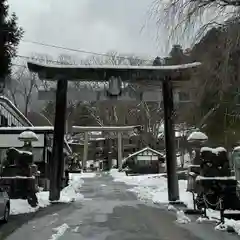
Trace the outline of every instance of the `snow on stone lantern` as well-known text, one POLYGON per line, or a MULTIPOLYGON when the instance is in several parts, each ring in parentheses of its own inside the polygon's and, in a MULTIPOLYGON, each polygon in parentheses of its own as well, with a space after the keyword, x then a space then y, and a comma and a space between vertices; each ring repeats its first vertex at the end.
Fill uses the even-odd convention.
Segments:
POLYGON ((24 142, 23 149, 23 150, 27 151, 31 151, 32 153, 32 142, 37 141, 38 141, 38 136, 33 132, 29 130, 27 130, 23 132, 19 135, 18 140, 19 138, 19 140, 24 142))
MULTIPOLYGON (((25 151, 33 153, 32 152, 33 146, 32 147, 32 142, 34 142, 38 141, 38 136, 33 132, 29 130, 26 130, 20 134, 18 138, 19 140, 24 142, 24 144, 22 148, 24 153, 25 151)), ((33 155, 31 155, 31 159, 27 160, 27 158, 25 158, 29 165, 30 171, 30 176, 35 176, 35 177, 39 176, 40 173, 39 172, 36 164, 34 164, 34 160, 33 155)))
POLYGON ((207 135, 199 131, 194 131, 188 136, 187 140, 191 146, 195 153, 194 156, 192 160, 192 164, 195 165, 199 165, 200 163, 200 150, 203 145, 204 144, 206 143, 208 139, 207 135))
POLYGON ((192 192, 193 194, 197 192, 196 179, 196 178, 200 173, 200 152, 201 148, 203 145, 208 139, 207 135, 199 131, 194 131, 188 136, 187 140, 191 146, 192 150, 193 148, 194 154, 193 159, 191 159, 191 165, 189 165, 188 170, 188 178, 187 191, 192 192))

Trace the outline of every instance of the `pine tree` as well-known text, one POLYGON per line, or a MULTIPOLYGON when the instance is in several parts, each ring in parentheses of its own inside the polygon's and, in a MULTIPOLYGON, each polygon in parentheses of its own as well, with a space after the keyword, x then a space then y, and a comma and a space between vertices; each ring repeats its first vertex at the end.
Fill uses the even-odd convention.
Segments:
POLYGON ((0 82, 1 86, 4 86, 6 77, 11 73, 12 61, 11 61, 16 55, 17 51, 17 47, 23 35, 23 31, 21 27, 18 27, 17 22, 17 16, 13 12, 10 16, 9 13, 9 7, 7 3, 7 0, 0 0, 0 82))

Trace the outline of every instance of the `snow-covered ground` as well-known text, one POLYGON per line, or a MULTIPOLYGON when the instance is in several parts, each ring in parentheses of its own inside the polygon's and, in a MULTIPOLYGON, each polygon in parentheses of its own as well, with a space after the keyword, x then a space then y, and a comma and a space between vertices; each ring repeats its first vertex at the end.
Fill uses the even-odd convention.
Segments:
MULTIPOLYGON (((150 201, 156 203, 167 204, 168 202, 167 179, 161 174, 155 174, 135 176, 128 176, 123 172, 119 172, 115 169, 111 169, 110 173, 116 182, 123 182, 133 187, 129 191, 133 192, 137 195, 140 200, 145 201, 150 201)), ((187 185, 187 180, 179 180, 179 186, 180 200, 184 202, 188 208, 193 208, 192 194, 186 191, 187 185)), ((238 233, 240 236, 240 221, 236 221, 231 219, 225 219, 225 224, 220 226, 215 227, 218 230, 225 230, 229 227, 233 228, 237 234, 238 233)), ((211 221, 216 222, 220 218, 220 214, 218 211, 214 211, 210 209, 207 210, 208 219, 199 218, 197 221, 199 223, 207 221, 211 221)), ((176 215, 178 223, 187 223, 191 221, 182 211, 177 211, 172 205, 168 206, 168 210, 176 211, 176 215)))
MULTIPOLYGON (((81 187, 84 182, 83 178, 90 178, 95 177, 95 173, 73 173, 75 174, 70 174, 70 177, 69 186, 66 187, 61 191, 60 198, 59 202, 63 203, 67 203, 75 201, 80 201, 84 198, 82 194, 80 192, 81 187)), ((14 215, 33 212, 37 211, 39 208, 43 208, 48 206, 51 204, 49 200, 49 191, 43 191, 37 193, 38 202, 39 202, 38 206, 35 208, 31 207, 28 203, 27 200, 17 199, 11 199, 11 210, 10 215, 14 215)))
MULTIPOLYGON (((118 172, 118 170, 114 169, 112 169, 110 173, 113 177, 114 181, 123 182, 129 185, 133 185, 133 188, 129 190, 135 193, 136 193, 140 200, 148 201, 150 200, 154 203, 168 203, 167 180, 163 175, 165 174, 152 174, 136 176, 128 176, 123 172, 118 172)), ((180 180, 179 183, 179 188, 181 201, 184 201, 189 207, 193 207, 192 198, 192 194, 188 192, 186 192, 187 182, 184 180, 180 180)))

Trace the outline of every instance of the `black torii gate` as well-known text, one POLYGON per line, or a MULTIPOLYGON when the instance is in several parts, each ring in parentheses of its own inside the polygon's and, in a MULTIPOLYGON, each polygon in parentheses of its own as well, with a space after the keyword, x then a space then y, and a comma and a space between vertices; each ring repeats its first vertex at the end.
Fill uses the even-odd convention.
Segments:
MULTIPOLYGON (((92 66, 64 66, 58 65, 52 66, 32 62, 28 62, 28 67, 30 71, 37 73, 40 79, 53 81, 57 81, 56 102, 53 149, 52 159, 50 165, 51 174, 50 185, 50 200, 52 201, 60 199, 61 180, 64 166, 63 155, 63 146, 65 127, 65 118, 67 98, 68 81, 88 81, 104 82, 115 79, 117 80, 108 85, 115 86, 119 83, 119 78, 122 81, 144 86, 148 86, 149 84, 161 87, 160 83, 162 83, 164 114, 164 122, 166 158, 168 182, 168 197, 170 202, 175 202, 179 200, 179 195, 178 178, 176 170, 175 136, 173 124, 173 83, 189 80, 192 70, 195 69, 202 64, 198 62, 181 65, 167 66, 156 66, 158 63, 157 58, 154 62, 153 66, 106 66, 102 65, 92 66)), ((116 99, 121 92, 113 88, 109 97, 111 99, 116 99)))

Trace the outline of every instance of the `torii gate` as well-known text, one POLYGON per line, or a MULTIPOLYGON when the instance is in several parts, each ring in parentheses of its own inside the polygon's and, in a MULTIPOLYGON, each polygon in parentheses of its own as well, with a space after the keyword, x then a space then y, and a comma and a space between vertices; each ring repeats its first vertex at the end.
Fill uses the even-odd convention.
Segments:
MULTIPOLYGON (((106 66, 102 65, 92 66, 71 66, 53 65, 51 66, 32 62, 28 62, 28 67, 30 71, 38 73, 39 78, 45 80, 57 81, 56 99, 56 106, 54 130, 54 134, 53 151, 51 164, 50 195, 50 200, 56 200, 60 199, 61 179, 63 168, 63 146, 67 97, 68 81, 93 81, 104 82, 109 81, 109 89, 105 91, 103 96, 95 91, 91 93, 96 96, 96 100, 113 99, 117 100, 122 97, 128 99, 134 98, 136 100, 149 100, 144 98, 145 90, 133 91, 127 91, 126 93, 122 87, 122 81, 144 86, 154 85, 160 88, 159 84, 162 83, 164 114, 164 122, 166 158, 168 181, 168 197, 170 202, 175 202, 179 200, 179 195, 178 178, 176 170, 175 135, 173 125, 173 93, 172 88, 174 83, 188 80, 193 69, 198 67, 202 64, 198 62, 183 65, 165 66, 141 66, 106 66)), ((77 96, 81 96, 78 91, 77 96)))
POLYGON ((88 153, 88 132, 101 131, 113 132, 117 132, 118 144, 118 157, 117 159, 118 167, 121 167, 122 165, 122 151, 123 153, 122 146, 122 132, 127 132, 132 131, 136 132, 135 130, 139 131, 139 127, 142 127, 137 125, 135 126, 73 126, 72 128, 73 130, 72 131, 76 133, 80 132, 84 132, 84 152, 83 154, 82 165, 84 169, 86 166, 87 157, 88 153))

